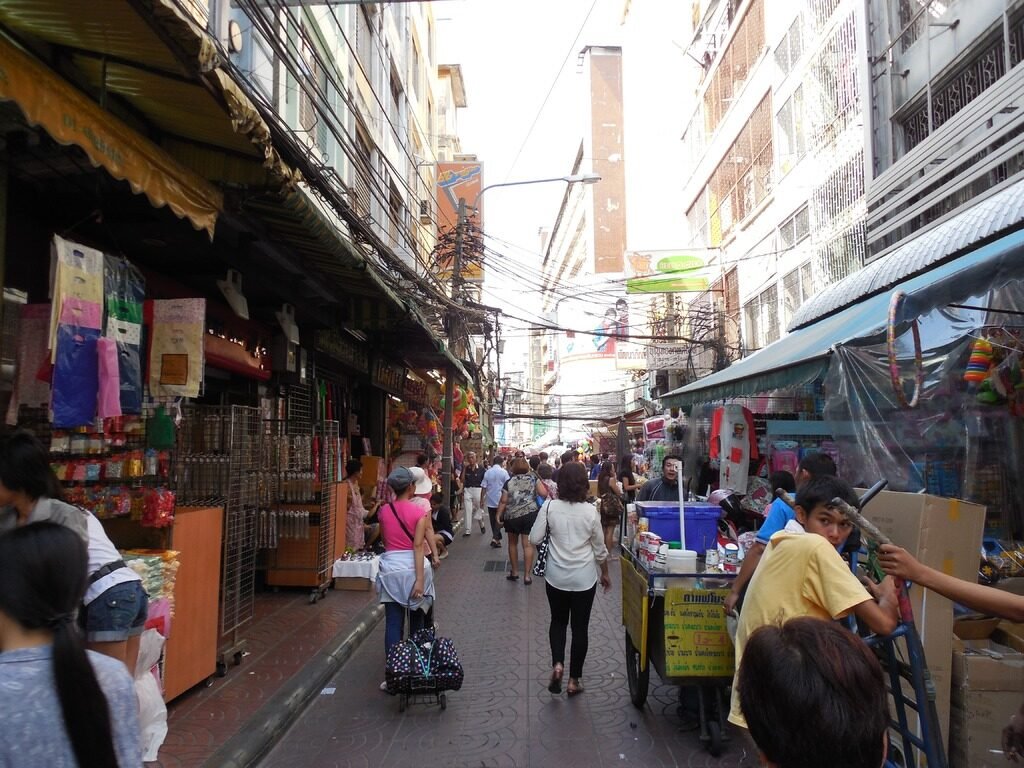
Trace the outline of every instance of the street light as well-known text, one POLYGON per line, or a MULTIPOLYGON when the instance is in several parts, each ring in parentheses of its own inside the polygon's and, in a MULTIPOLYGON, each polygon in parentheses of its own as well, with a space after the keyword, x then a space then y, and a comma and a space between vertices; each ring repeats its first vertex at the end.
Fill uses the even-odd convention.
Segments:
MULTIPOLYGON (((449 365, 445 382, 445 405, 443 422, 442 471, 442 489, 446 503, 451 499, 452 476, 454 399, 454 367, 449 365)), ((482 188, 473 200, 471 208, 475 210, 484 192, 499 187, 506 187, 558 182, 569 184, 595 184, 601 180, 601 175, 594 173, 579 173, 565 176, 508 182, 495 183, 482 188)), ((465 231, 468 218, 466 199, 461 197, 458 200, 455 251, 453 257, 451 295, 454 302, 461 277, 462 255, 465 231)), ((448 344, 451 349, 457 334, 457 318, 453 307, 448 310, 448 344)))

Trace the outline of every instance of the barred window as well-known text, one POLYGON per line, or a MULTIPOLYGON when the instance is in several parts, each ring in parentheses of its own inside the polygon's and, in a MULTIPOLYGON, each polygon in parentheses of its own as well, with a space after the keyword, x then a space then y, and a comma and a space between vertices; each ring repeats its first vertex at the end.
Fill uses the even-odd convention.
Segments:
POLYGON ((817 271, 823 287, 840 280, 863 266, 865 253, 865 222, 860 220, 817 249, 817 271))
POLYGON ((772 123, 770 94, 766 94, 751 114, 748 121, 711 176, 707 188, 709 214, 708 231, 708 245, 716 246, 767 197, 772 188, 772 123))
POLYGON ((746 13, 740 21, 735 33, 723 55, 704 96, 705 125, 707 133, 711 134, 717 127, 744 84, 754 63, 760 55, 765 45, 765 32, 763 0, 751 0, 746 13))
POLYGON ((793 214, 783 221, 779 228, 780 240, 783 250, 791 248, 808 236, 810 231, 810 224, 809 207, 805 204, 793 214))
POLYGON ((787 173, 795 167, 807 152, 807 143, 805 135, 805 125, 803 84, 795 90, 793 94, 782 106, 776 116, 778 143, 778 151, 779 169, 782 174, 787 173))
POLYGON ((842 165, 822 184, 814 190, 811 203, 817 228, 827 230, 842 214, 865 194, 864 180, 863 149, 842 165))
POLYGON ((778 289, 774 283, 744 306, 744 328, 748 350, 759 349, 777 340, 780 336, 780 330, 778 306, 778 289))
POLYGON ((812 64, 809 81, 811 92, 807 94, 806 110, 810 112, 813 134, 817 136, 819 144, 827 144, 842 132, 860 111, 860 88, 857 62, 858 58, 855 18, 851 13, 835 30, 812 64))
MULTIPOLYGON (((1001 33, 993 38, 951 75, 932 88, 931 103, 931 130, 937 129, 995 83, 1006 73, 1004 45, 1001 33)), ((899 126, 902 131, 904 153, 909 152, 929 135, 928 103, 925 96, 921 96, 917 106, 899 121, 899 126)), ((1011 32, 1011 55, 1021 56, 1020 42, 1023 26, 1019 20, 1011 32)))
POLYGON ((366 10, 357 6, 354 10, 355 18, 355 48, 357 57, 368 78, 371 78, 373 54, 372 26, 366 10))
POLYGON ((810 0, 809 5, 811 14, 811 18, 816 29, 820 30, 826 23, 838 7, 842 0, 810 0))
POLYGON ((799 13, 792 23, 776 49, 775 54, 776 61, 784 76, 789 74, 804 51, 804 18, 802 13, 799 13))
POLYGON ((808 261, 799 267, 786 274, 783 279, 783 325, 788 326, 797 309, 813 294, 813 279, 812 262, 808 261))

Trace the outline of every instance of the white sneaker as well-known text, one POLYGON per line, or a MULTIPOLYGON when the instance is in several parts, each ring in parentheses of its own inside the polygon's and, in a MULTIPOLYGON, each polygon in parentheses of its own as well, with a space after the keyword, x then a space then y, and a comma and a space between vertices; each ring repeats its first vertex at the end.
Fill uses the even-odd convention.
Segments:
POLYGON ((388 688, 387 683, 386 681, 380 683, 379 689, 383 692, 388 692, 388 688))

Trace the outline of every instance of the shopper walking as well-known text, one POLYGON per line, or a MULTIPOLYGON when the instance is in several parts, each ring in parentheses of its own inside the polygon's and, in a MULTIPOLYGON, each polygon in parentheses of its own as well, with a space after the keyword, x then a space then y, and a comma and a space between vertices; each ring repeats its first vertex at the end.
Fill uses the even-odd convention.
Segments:
POLYGON ((588 472, 582 464, 571 462, 562 467, 558 484, 558 499, 547 502, 541 508, 530 534, 530 541, 536 546, 549 534, 549 544, 545 575, 546 589, 551 615, 549 638, 551 647, 552 669, 548 690, 556 694, 562 691, 567 630, 571 625, 572 635, 567 693, 573 697, 584 691, 581 680, 588 647, 589 621, 598 581, 606 593, 611 587, 607 558, 608 554, 597 509, 586 501, 589 490, 588 472))
POLYGON ((484 515, 484 501, 481 496, 483 479, 486 471, 477 461, 477 456, 475 452, 467 452, 463 475, 463 520, 464 524, 463 537, 470 536, 474 525, 479 525, 480 533, 485 534, 484 515))
POLYGON ((538 498, 543 499, 547 497, 548 491, 545 485, 530 470, 526 458, 517 458, 512 462, 510 479, 505 483, 496 516, 498 523, 503 525, 508 538, 508 553, 510 565, 510 572, 506 578, 511 581, 518 580, 518 549, 521 539, 524 559, 524 585, 532 584, 531 573, 535 555, 535 551, 528 538, 538 511, 538 498))
POLYGON ((615 476, 615 467, 612 461, 604 461, 600 466, 597 478, 597 493, 600 504, 600 514, 604 535, 605 545, 609 552, 614 548, 614 528, 621 523, 624 510, 624 504, 623 495, 615 476))
POLYGON ((501 528, 496 517, 504 485, 511 475, 503 468, 504 458, 498 455, 493 458, 492 466, 485 472, 482 482, 482 492, 488 511, 492 535, 490 546, 494 548, 500 548, 502 539, 501 528))
POLYGON ((55 521, 28 524, 0 536, 0 674, 0 766, 95 766, 99 768, 142 768, 138 704, 131 675, 121 662, 85 649, 74 618, 86 590, 88 552, 80 535, 55 521))
POLYGON ((70 527, 88 546, 87 585, 83 600, 83 620, 88 648, 121 661, 134 676, 140 639, 148 613, 148 598, 138 574, 126 565, 98 519, 88 511, 61 501, 59 484, 50 467, 48 452, 32 433, 22 430, 11 435, 0 447, 0 533, 34 522, 49 521, 70 527))

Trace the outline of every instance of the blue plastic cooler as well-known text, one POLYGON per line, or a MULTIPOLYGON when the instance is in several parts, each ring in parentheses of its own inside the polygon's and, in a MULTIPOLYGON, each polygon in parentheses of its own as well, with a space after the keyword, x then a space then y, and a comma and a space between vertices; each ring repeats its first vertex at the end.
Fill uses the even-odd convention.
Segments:
MULTIPOLYGON (((686 533, 684 548, 702 554, 709 549, 717 547, 717 539, 718 533, 717 522, 723 514, 720 505, 706 502, 687 502, 684 509, 686 533)), ((642 501, 636 504, 638 516, 648 518, 650 531, 661 537, 663 541, 680 541, 679 508, 678 502, 642 501)))

